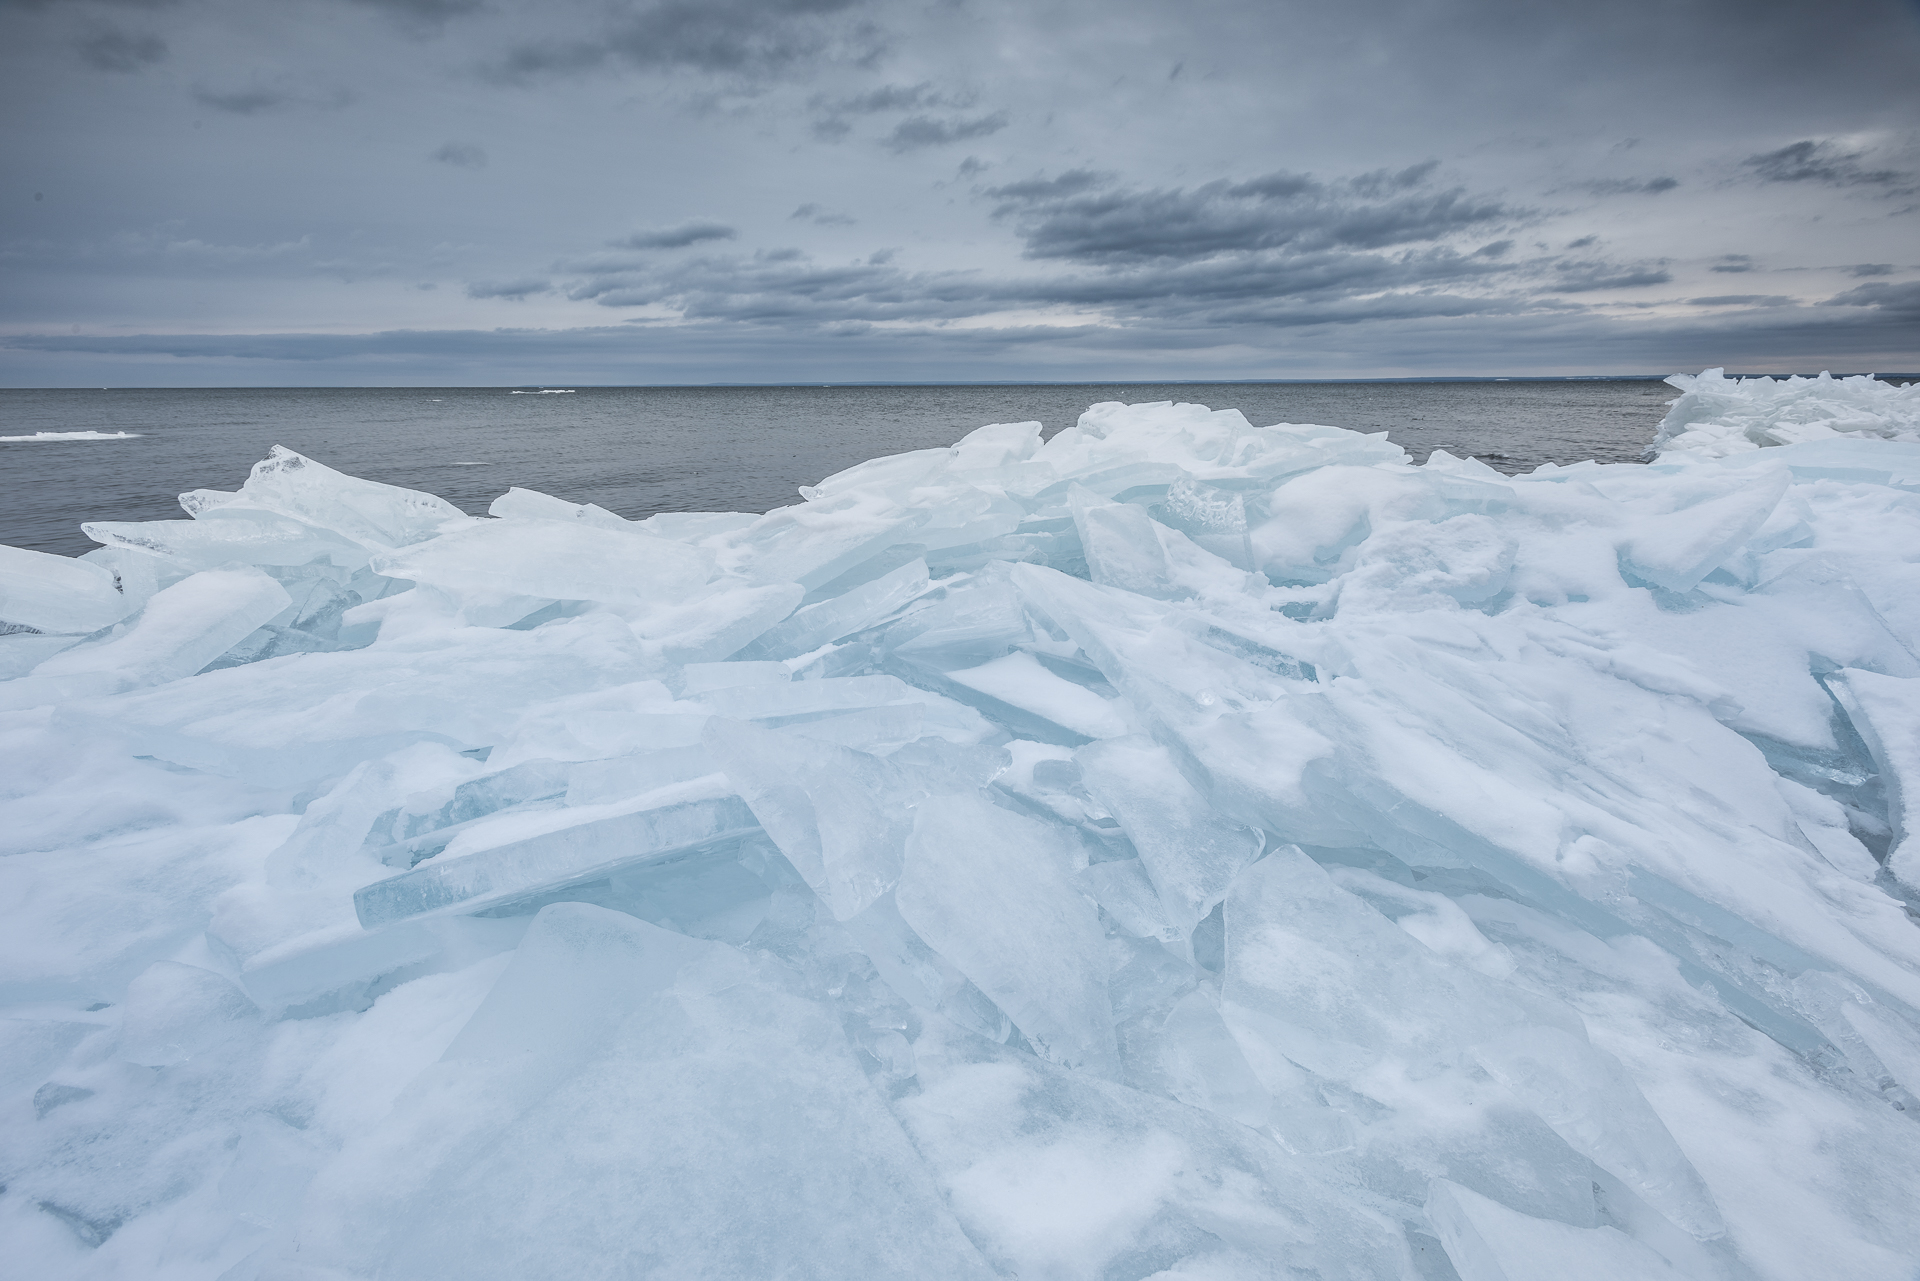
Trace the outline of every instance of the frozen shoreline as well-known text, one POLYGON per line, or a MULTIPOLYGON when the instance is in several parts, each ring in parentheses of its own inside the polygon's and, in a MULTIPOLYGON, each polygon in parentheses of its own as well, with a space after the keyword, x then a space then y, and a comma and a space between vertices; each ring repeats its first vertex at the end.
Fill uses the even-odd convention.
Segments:
POLYGON ((662 1274, 917 1275, 1519 1277, 1584 1261, 1593 1277, 1910 1277, 1920 1252, 1905 1193, 1920 1177, 1920 932, 1902 904, 1920 880, 1905 807, 1920 787, 1920 391, 1860 379, 1728 382, 1711 371, 1680 385, 1653 466, 1581 464, 1514 477, 1439 452, 1418 468, 1381 435, 1248 422, 1198 405, 1099 405, 1044 445, 1035 423, 981 427, 954 446, 864 462, 768 514, 667 514, 641 521, 513 488, 483 518, 277 450, 239 491, 183 494, 186 521, 90 524, 87 558, 0 552, 0 738, 5 740, 2 1106, 11 1109, 0 1232, 38 1276, 393 1277, 662 1274))

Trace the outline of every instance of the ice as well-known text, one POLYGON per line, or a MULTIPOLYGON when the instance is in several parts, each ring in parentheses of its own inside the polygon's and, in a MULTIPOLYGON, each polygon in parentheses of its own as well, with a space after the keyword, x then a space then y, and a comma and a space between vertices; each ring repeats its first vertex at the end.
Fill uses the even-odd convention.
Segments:
POLYGON ((71 441, 76 440, 111 440, 136 438, 143 433, 119 432, 102 432, 89 430, 70 432, 52 432, 44 431, 26 435, 0 436, 0 442, 71 441))
POLYGON ((288 1265, 333 1268, 337 1274, 460 1278, 603 1274, 612 1263, 640 1274, 695 1276, 992 1275, 942 1202, 937 1185, 870 1084, 830 1011, 762 976, 734 947, 690 939, 604 909, 562 903, 542 912, 510 965, 437 1063, 422 1073, 382 1125, 350 1144, 309 1193, 298 1240, 268 1252, 288 1265))
POLYGON ((970 796, 941 796, 924 801, 915 811, 897 896, 901 916, 937 952, 946 957, 999 1005, 1040 1054, 1053 1062, 1108 1077, 1118 1075, 1110 1005, 1104 980, 1106 950, 1094 907, 1069 879, 1080 854, 1077 842, 1058 831, 970 796))
POLYGON ((219 973, 172 961, 156 962, 128 985, 120 1054, 130 1063, 151 1068, 167 1067, 216 1049, 257 1012, 251 1002, 219 973))
POLYGON ((1843 669, 1829 677, 1829 686, 1850 715, 1852 725, 1869 747, 1885 792, 1893 840, 1886 862, 1889 871, 1915 889, 1920 889, 1920 848, 1908 840, 1920 825, 1920 776, 1920 677, 1887 675, 1861 669, 1843 669))
POLYGON ((1660 1254, 1611 1226, 1585 1229, 1525 1216, 1449 1181, 1437 1178, 1426 1209, 1462 1281, 1678 1281, 1687 1275, 1660 1254))
POLYGON ((1920 436, 1912 391, 1865 379, 1726 380, 1713 370, 1680 386, 1651 465, 1570 464, 1515 477, 1438 451, 1418 467, 1388 438, 1186 404, 1099 405, 1053 436, 1022 422, 846 469, 772 512, 621 514, 514 487, 480 516, 277 449, 236 492, 183 495, 184 520, 87 524, 101 548, 77 560, 0 549, 0 1105, 10 1120, 0 1230, 21 1275, 364 1279, 535 1275, 1213 1277, 1505 1281, 1552 1277, 1911 1281, 1920 1253, 1910 1191, 1920 1180, 1920 854, 1920 436))
MULTIPOLYGON (((1114 708, 1111 700, 1045 666, 1033 653, 1017 650, 980 665, 947 673, 948 680, 990 698, 998 705, 1028 711, 1073 734, 1090 739, 1115 737, 1126 734, 1127 725, 1122 713, 1114 708)), ((991 708, 994 704, 975 704, 991 708)))
POLYGON ((714 847, 734 844, 759 830, 747 808, 734 797, 678 800, 674 794, 693 787, 643 793, 641 800, 538 814, 462 833, 447 850, 406 873, 362 887, 352 897, 360 924, 368 929, 430 914, 479 913, 542 894, 620 874, 637 865, 676 856, 695 856, 714 847))
POLYGON ((684 595, 706 584, 713 575, 713 557, 676 542, 634 532, 516 517, 455 530, 425 543, 377 556, 371 566, 376 573, 466 597, 521 597, 538 601, 583 600, 627 606, 684 595))
POLYGON ((426 540, 450 522, 459 525, 468 521, 458 508, 436 496, 348 476, 277 445, 264 460, 254 466, 242 488, 234 494, 202 489, 181 496, 181 507, 197 521, 260 512, 272 513, 328 531, 371 549, 395 548, 426 540))
POLYGON ((1219 820, 1205 799, 1182 774, 1171 752, 1143 737, 1129 736, 1091 745, 1076 753, 1085 786, 1117 819, 1139 853, 1140 860, 1155 885, 1168 918, 1186 935, 1221 902, 1241 870, 1261 853, 1262 833, 1219 820))
POLYGON ((0 706, 29 706, 69 698, 112 693, 176 681, 200 671, 293 602, 279 582, 254 568, 240 568, 197 572, 151 597, 134 621, 112 634, 53 655, 0 693, 0 706))
POLYGON ((1724 369, 1709 369, 1699 375, 1674 375, 1666 381, 1683 392, 1661 423, 1651 449, 1664 460, 1715 459, 1763 448, 1847 438, 1876 439, 1920 443, 1920 384, 1893 385, 1863 375, 1837 379, 1824 372, 1816 378, 1726 378, 1724 369))
POLYGON ((756 639, 751 647, 753 654, 800 656, 813 652, 824 645, 879 623, 928 589, 929 577, 925 560, 917 559, 837 596, 803 608, 756 639))
POLYGON ((86 635, 115 623, 132 609, 110 571, 89 562, 4 546, 0 551, 0 626, 15 631, 86 635))
POLYGON ((1682 1229, 1704 1240, 1724 1233, 1720 1213, 1704 1183, 1617 1060, 1556 1028, 1532 1027, 1475 1046, 1474 1055, 1480 1065, 1574 1149, 1625 1183, 1682 1229))
POLYGON ((704 746, 784 855, 836 919, 843 921, 861 912, 898 882, 905 840, 912 827, 912 807, 925 796, 924 789, 891 762, 851 748, 787 736, 717 717, 705 731, 704 746))

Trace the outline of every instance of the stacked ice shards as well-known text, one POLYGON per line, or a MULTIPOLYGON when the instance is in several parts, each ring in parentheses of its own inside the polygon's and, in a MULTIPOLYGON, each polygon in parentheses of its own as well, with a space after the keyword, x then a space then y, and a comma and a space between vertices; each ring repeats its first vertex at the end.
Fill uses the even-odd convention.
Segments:
POLYGON ((1836 439, 1883 439, 1920 443, 1920 383, 1892 384, 1861 375, 1836 380, 1826 373, 1812 379, 1795 376, 1778 382, 1768 378, 1726 379, 1723 369, 1710 369, 1699 375, 1675 375, 1666 380, 1685 393, 1662 422, 1651 452, 1669 460, 1711 459, 1767 447, 1836 439))
POLYGON ((1920 1262, 1920 933, 1901 902, 1920 874, 1907 808, 1920 783, 1920 444, 1841 438, 1654 465, 1553 467, 1516 479, 1441 453, 1417 468, 1383 436, 1248 422, 1194 405, 1103 405, 1043 445, 1036 423, 983 427, 952 447, 866 462, 769 515, 659 515, 643 522, 513 489, 483 518, 277 450, 238 492, 184 495, 189 520, 87 526, 104 548, 76 561, 5 549, 0 565, 0 738, 8 765, 0 821, 0 1105, 6 1109, 0 1236, 21 1275, 270 1278, 785 1277, 1900 1278, 1920 1262))

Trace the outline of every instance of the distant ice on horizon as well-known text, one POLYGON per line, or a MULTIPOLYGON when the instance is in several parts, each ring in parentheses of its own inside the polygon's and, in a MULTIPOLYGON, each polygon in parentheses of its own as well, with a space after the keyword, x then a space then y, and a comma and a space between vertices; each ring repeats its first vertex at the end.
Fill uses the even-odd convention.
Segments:
POLYGON ((13 443, 113 440, 137 438, 143 433, 122 432, 102 432, 89 430, 70 432, 40 432, 29 435, 14 435, 0 436, 0 442, 13 443))

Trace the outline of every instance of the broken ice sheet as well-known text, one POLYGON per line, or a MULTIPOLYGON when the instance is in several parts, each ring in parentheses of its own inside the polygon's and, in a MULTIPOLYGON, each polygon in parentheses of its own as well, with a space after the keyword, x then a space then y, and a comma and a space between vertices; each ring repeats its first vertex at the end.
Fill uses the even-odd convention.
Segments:
POLYGON ((1339 1277, 1490 1281, 1552 1276, 1911 1280, 1920 1252, 1909 1189, 1920 1184, 1920 934, 1912 923, 1913 685, 1920 677, 1920 461, 1911 390, 1869 380, 1730 381, 1684 379, 1652 467, 1584 463, 1512 477, 1438 451, 1417 468, 1390 438, 1178 404, 1096 406, 1044 444, 1037 424, 991 424, 956 444, 850 467, 775 512, 621 515, 516 488, 481 517, 278 450, 233 494, 194 490, 183 521, 90 523, 102 549, 77 562, 12 552, 0 573, 0 1105, 13 1110, 1 1227, 23 1274, 344 1278, 574 1274, 1339 1277))

